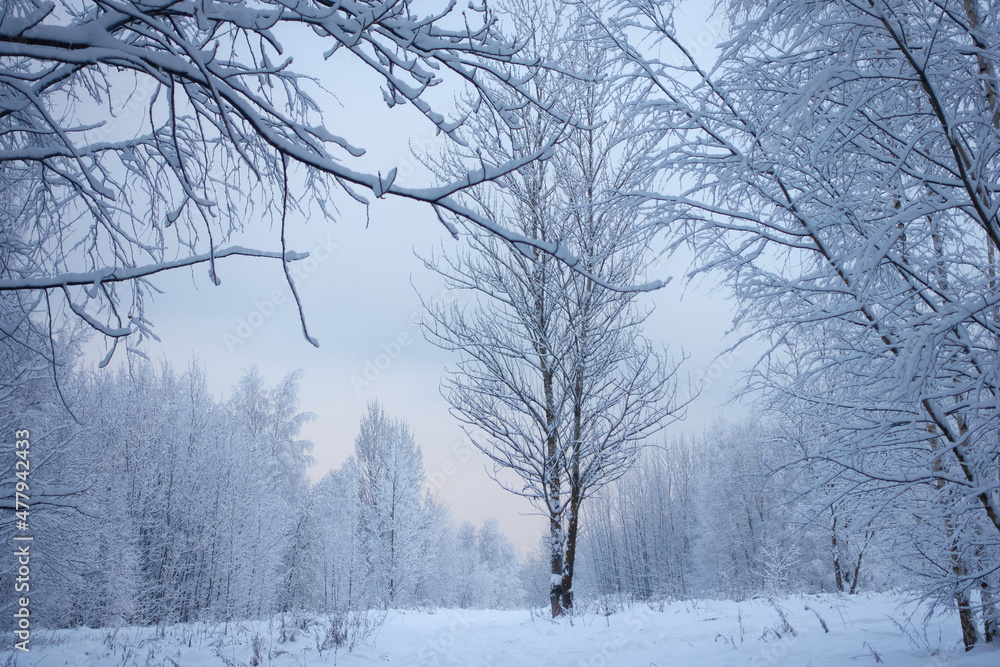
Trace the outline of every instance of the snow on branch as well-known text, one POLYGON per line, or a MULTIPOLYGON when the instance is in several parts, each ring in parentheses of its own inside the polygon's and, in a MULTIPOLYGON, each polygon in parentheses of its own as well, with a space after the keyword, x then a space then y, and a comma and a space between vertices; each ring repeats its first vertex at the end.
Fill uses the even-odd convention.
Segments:
POLYGON ((328 197, 338 190, 367 205, 367 195, 402 197, 464 219, 512 242, 527 244, 575 266, 577 255, 562 245, 529 240, 456 201, 455 195, 549 157, 559 134, 518 159, 478 164, 459 177, 434 187, 410 188, 398 184, 391 169, 368 171, 360 167, 367 151, 346 138, 352 128, 336 131, 325 119, 314 92, 326 84, 322 77, 304 70, 341 51, 353 65, 380 78, 389 107, 408 103, 440 132, 456 140, 467 115, 455 120, 431 104, 427 91, 443 85, 476 99, 475 111, 501 128, 513 121, 511 110, 531 105, 563 125, 573 122, 531 87, 532 78, 547 64, 520 54, 523 37, 508 35, 488 5, 459 10, 453 2, 431 11, 408 0, 285 1, 12 0, 0 14, 0 183, 12 194, 3 212, 13 223, 3 231, 12 254, 5 259, 1 290, 26 290, 89 284, 86 321, 103 311, 111 330, 121 306, 131 300, 132 318, 141 318, 144 293, 151 287, 141 279, 161 271, 222 257, 222 247, 246 225, 264 225, 286 215, 306 217, 315 204, 326 217, 328 197), (284 45, 316 43, 317 63, 293 62, 284 45), (187 260, 167 261, 167 255, 191 255, 187 260), (209 256, 194 253, 204 248, 207 235, 209 256))
POLYGON ((68 273, 47 277, 6 280, 0 280, 0 291, 36 290, 72 286, 90 286, 96 288, 104 283, 126 282, 173 269, 202 263, 231 256, 282 259, 286 262, 302 260, 308 257, 308 253, 289 251, 283 255, 276 252, 255 250, 237 246, 233 246, 198 255, 139 267, 109 267, 87 273, 68 273))

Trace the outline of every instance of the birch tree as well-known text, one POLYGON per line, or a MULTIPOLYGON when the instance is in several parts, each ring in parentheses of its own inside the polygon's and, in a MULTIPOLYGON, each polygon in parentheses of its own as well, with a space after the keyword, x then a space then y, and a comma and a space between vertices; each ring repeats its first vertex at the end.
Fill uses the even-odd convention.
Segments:
MULTIPOLYGON (((632 464, 641 441, 664 426, 675 412, 673 368, 640 332, 644 316, 636 306, 634 292, 609 289, 607 284, 634 285, 643 277, 647 230, 636 213, 636 199, 622 193, 645 184, 644 150, 656 141, 623 120, 618 100, 635 92, 614 78, 610 63, 575 16, 555 6, 510 3, 511 20, 522 20, 533 53, 540 59, 560 62, 570 76, 544 72, 531 81, 539 96, 559 87, 568 90, 565 113, 581 120, 587 128, 569 133, 550 162, 535 162, 499 180, 503 190, 473 189, 466 195, 480 212, 530 238, 577 247, 582 272, 575 272, 534 247, 485 236, 467 227, 471 251, 425 262, 444 276, 450 288, 471 293, 471 307, 432 308, 425 332, 433 343, 461 354, 446 384, 446 396, 462 422, 487 434, 472 441, 493 460, 498 481, 507 489, 530 499, 549 521, 550 603, 554 616, 573 606, 573 579, 581 503, 596 489, 621 475, 632 464)), ((553 132, 562 131, 544 115, 525 107, 503 142, 490 147, 491 159, 516 159, 547 143, 553 132)))
POLYGON ((713 70, 693 60, 673 22, 672 3, 625 2, 616 21, 602 21, 609 39, 629 57, 635 75, 656 92, 648 106, 670 138, 660 156, 662 186, 649 203, 681 240, 693 242, 704 267, 725 269, 741 305, 741 320, 779 346, 789 336, 818 340, 820 324, 837 335, 833 347, 814 346, 792 383, 762 378, 767 388, 826 409, 825 430, 807 454, 836 463, 863 487, 936 496, 937 572, 927 590, 948 591, 959 608, 967 648, 976 641, 975 614, 992 628, 992 607, 970 608, 968 593, 975 587, 991 600, 998 538, 996 293, 998 125, 996 86, 997 16, 980 2, 873 1, 816 3, 793 0, 768 4, 729 2, 732 36, 713 70), (663 48, 657 54, 629 39, 638 34, 663 48), (957 525, 975 526, 960 534, 957 525))

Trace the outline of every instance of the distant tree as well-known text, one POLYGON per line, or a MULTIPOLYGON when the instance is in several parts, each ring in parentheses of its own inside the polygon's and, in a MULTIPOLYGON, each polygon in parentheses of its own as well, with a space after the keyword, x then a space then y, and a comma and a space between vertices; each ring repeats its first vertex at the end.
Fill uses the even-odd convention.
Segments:
POLYGON ((705 463, 703 455, 696 455, 694 445, 684 440, 674 442, 668 447, 647 449, 634 466, 619 480, 603 489, 592 498, 582 520, 587 532, 587 541, 582 558, 584 589, 591 595, 610 602, 619 599, 647 600, 657 597, 685 597, 704 593, 696 572, 699 555, 693 550, 699 531, 700 504, 697 489, 705 463))
POLYGON ((434 605, 448 607, 460 606, 459 602, 463 588, 457 563, 463 559, 456 534, 460 529, 456 528, 453 517, 446 503, 430 493, 425 493, 422 499, 422 516, 418 526, 413 527, 418 533, 420 559, 416 561, 412 603, 419 606, 434 605))
MULTIPOLYGON (((583 516, 588 536, 581 553, 581 591, 610 608, 627 601, 685 597, 722 597, 738 600, 764 595, 842 590, 835 580, 834 554, 840 553, 843 591, 913 586, 915 580, 901 559, 888 563, 893 545, 885 528, 896 519, 881 519, 877 536, 872 535, 874 523, 862 523, 880 509, 875 505, 863 506, 868 497, 845 494, 840 483, 828 489, 827 505, 820 507, 815 494, 816 475, 830 470, 811 470, 787 465, 796 458, 779 419, 765 420, 755 418, 735 423, 717 423, 694 439, 676 439, 661 447, 649 448, 626 474, 593 496, 583 516), (838 544, 831 544, 830 501, 835 500, 838 544)), ((905 523, 908 513, 901 507, 895 507, 905 523)))
POLYGON ((51 386, 52 416, 66 425, 39 439, 38 498, 53 495, 51 506, 38 502, 31 515, 37 541, 45 545, 39 559, 40 574, 33 598, 39 618, 51 626, 142 624, 255 617, 300 604, 286 583, 307 564, 286 558, 300 536, 288 528, 301 500, 288 489, 303 489, 302 464, 288 465, 279 453, 294 441, 302 459, 309 444, 298 439, 295 376, 269 390, 257 371, 248 372, 233 401, 213 399, 200 366, 194 362, 178 377, 167 363, 158 369, 133 359, 132 368, 112 373, 80 373, 67 384, 80 425, 66 414, 51 386), (259 401, 255 419, 236 405, 246 405, 249 397, 283 397, 289 412, 267 410, 267 400, 259 401))
POLYGON ((475 542, 476 554, 485 574, 483 581, 485 585, 483 592, 477 602, 477 606, 488 608, 511 608, 521 603, 524 593, 520 583, 520 564, 513 545, 508 537, 501 531, 499 523, 496 519, 489 519, 484 522, 477 532, 475 542))
POLYGON ((354 465, 358 480, 359 506, 359 529, 366 561, 366 576, 376 599, 386 608, 410 602, 408 598, 416 586, 419 568, 421 537, 425 527, 421 496, 424 474, 421 450, 415 443, 409 427, 401 420, 389 418, 379 403, 372 400, 362 421, 355 443, 354 465))
POLYGON ((457 527, 455 534, 454 570, 457 587, 455 605, 464 608, 507 608, 517 605, 522 601, 524 593, 520 582, 521 568, 511 541, 500 531, 497 519, 489 519, 477 530, 473 524, 466 522, 457 527))
POLYGON ((313 533, 312 545, 316 550, 319 563, 313 585, 316 590, 318 608, 324 612, 348 612, 366 608, 369 602, 366 586, 367 581, 364 558, 361 548, 360 507, 357 476, 354 469, 353 460, 349 460, 341 469, 329 473, 320 480, 312 490, 313 499, 309 530, 313 533))

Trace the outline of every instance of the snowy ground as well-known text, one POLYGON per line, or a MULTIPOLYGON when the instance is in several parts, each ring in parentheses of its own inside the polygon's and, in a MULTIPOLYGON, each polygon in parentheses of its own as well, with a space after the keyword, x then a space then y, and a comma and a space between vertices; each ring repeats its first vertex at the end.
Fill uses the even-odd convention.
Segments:
POLYGON ((0 665, 163 667, 322 666, 358 667, 367 665, 456 667, 491 666, 599 667, 604 666, 634 667, 764 665, 830 666, 867 664, 980 667, 1000 665, 1000 650, 979 649, 968 654, 961 651, 958 624, 953 615, 938 615, 925 622, 924 613, 890 595, 831 596, 823 595, 743 602, 713 601, 678 602, 652 607, 642 604, 608 616, 594 612, 555 622, 528 611, 441 610, 432 612, 389 612, 383 625, 350 653, 317 650, 325 629, 320 624, 298 631, 294 641, 279 642, 279 623, 189 624, 160 629, 144 628, 43 632, 34 636, 31 653, 0 654, 0 665))

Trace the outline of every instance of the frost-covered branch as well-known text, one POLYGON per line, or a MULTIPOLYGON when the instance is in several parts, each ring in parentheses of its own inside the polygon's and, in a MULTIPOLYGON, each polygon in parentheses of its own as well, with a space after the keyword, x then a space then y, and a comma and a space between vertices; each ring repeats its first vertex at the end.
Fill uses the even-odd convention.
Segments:
POLYGON ((487 5, 459 10, 452 3, 435 10, 404 0, 201 1, 89 0, 12 0, 0 12, 0 182, 11 195, 5 209, 4 235, 10 249, 0 279, 38 289, 64 283, 68 273, 97 278, 102 288, 80 296, 87 315, 116 330, 123 309, 139 320, 150 285, 141 279, 160 270, 198 263, 208 255, 211 280, 218 281, 213 260, 235 233, 286 217, 329 216, 329 199, 341 191, 367 205, 371 197, 397 197, 432 206, 440 214, 454 215, 510 240, 548 252, 573 265, 577 258, 566 245, 529 239, 464 206, 456 196, 465 189, 497 179, 550 154, 558 132, 535 150, 505 162, 477 161, 454 178, 431 187, 408 187, 395 182, 396 169, 364 170, 365 149, 349 140, 355 128, 334 128, 323 114, 324 60, 340 53, 357 74, 376 76, 388 106, 411 105, 435 131, 456 138, 467 116, 453 118, 430 103, 432 90, 443 87, 476 100, 474 111, 502 128, 515 119, 511 111, 529 105, 565 125, 551 101, 534 95, 529 82, 546 63, 520 55, 521 38, 507 35, 487 5), (291 43, 315 50, 315 59, 288 56, 291 43))

